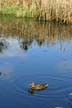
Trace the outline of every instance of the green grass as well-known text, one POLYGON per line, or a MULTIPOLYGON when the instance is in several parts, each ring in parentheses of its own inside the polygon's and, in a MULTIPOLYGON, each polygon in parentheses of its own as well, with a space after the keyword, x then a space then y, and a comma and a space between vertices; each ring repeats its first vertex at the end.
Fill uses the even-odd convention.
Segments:
POLYGON ((0 13, 5 14, 15 14, 18 9, 18 7, 16 6, 5 6, 7 7, 3 7, 0 11, 0 13))
POLYGON ((8 6, 4 7, 0 10, 0 14, 7 15, 15 15, 17 17, 32 17, 32 13, 30 9, 26 7, 19 6, 11 5, 13 6, 8 6))
POLYGON ((32 13, 30 9, 28 8, 24 8, 23 6, 23 17, 32 17, 32 13))

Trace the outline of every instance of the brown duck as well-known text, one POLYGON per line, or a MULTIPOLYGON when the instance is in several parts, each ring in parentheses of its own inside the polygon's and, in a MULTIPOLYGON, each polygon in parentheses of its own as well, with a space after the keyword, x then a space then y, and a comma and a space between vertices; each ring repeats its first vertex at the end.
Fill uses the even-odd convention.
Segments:
POLYGON ((31 86, 31 89, 36 90, 42 90, 48 87, 48 84, 47 83, 41 84, 36 84, 33 82, 32 81, 29 85, 31 86))

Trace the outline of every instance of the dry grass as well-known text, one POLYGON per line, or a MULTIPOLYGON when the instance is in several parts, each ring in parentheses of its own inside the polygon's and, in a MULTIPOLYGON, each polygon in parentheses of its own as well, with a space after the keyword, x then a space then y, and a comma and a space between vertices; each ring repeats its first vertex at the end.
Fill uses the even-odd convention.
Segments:
POLYGON ((48 20, 52 21, 50 20, 56 21, 62 23, 66 23, 64 22, 71 23, 72 23, 72 0, 0 0, 1 3, 0 4, 1 5, 0 8, 4 5, 5 7, 8 3, 8 5, 18 5, 16 6, 21 5, 22 5, 22 6, 27 8, 27 10, 31 10, 28 12, 31 12, 32 17, 37 18, 39 20, 48 20), (2 1, 7 1, 5 2, 2 1))
POLYGON ((32 5, 32 11, 34 15, 35 17, 36 15, 39 19, 50 20, 55 20, 61 22, 59 21, 64 22, 71 22, 72 24, 72 0, 33 0, 32 5))

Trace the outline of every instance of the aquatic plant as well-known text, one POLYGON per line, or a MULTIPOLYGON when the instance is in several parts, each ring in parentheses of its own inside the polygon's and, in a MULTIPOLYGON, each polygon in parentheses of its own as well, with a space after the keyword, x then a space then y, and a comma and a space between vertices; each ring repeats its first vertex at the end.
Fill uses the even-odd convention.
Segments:
POLYGON ((54 21, 62 23, 72 23, 72 0, 11 0, 13 1, 9 0, 0 0, 0 13, 3 14, 14 14, 18 17, 32 17, 36 19, 40 20, 49 21, 47 20, 51 21, 54 21))
POLYGON ((35 17, 36 15, 38 19, 46 20, 50 20, 51 22, 51 20, 63 23, 68 22, 66 23, 71 22, 72 24, 72 0, 32 0, 34 1, 32 5, 33 9, 33 11, 32 11, 35 17))

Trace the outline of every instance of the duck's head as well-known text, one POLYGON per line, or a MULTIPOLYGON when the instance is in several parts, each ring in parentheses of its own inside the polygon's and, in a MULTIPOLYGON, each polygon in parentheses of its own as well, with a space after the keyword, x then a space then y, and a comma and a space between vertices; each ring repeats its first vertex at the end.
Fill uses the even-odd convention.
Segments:
POLYGON ((35 84, 36 83, 32 82, 28 84, 33 88, 35 87, 35 84))

